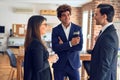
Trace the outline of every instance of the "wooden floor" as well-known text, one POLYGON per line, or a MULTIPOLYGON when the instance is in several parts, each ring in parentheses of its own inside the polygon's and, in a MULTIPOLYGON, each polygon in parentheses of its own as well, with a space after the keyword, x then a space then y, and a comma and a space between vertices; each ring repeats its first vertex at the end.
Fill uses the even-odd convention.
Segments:
MULTIPOLYGON (((9 56, 5 55, 0 54, 0 80, 8 80, 8 79, 10 72, 11 68, 8 57, 9 56)), ((13 75, 16 76, 16 75, 17 74, 13 75)))
POLYGON ((0 67, 0 80, 8 80, 8 78, 10 71, 10 67, 8 66, 4 66, 3 68, 3 65, 1 69, 0 67))
MULTIPOLYGON (((9 59, 6 53, 2 53, 4 54, 0 53, 0 80, 8 80, 11 69, 11 68, 10 64, 9 59)), ((16 71, 14 75, 14 80, 16 80, 16 71)), ((18 52, 18 51, 17 50, 17 52, 18 52)), ((16 55, 16 54, 15 53, 15 55, 16 55)))
MULTIPOLYGON (((11 68, 8 56, 5 54, 4 55, 0 54, 0 80, 8 80, 8 79, 10 72, 11 68)), ((120 80, 120 66, 117 70, 118 72, 117 76, 117 80, 120 80)), ((14 76, 14 80, 16 80, 16 73, 14 76)), ((86 78, 82 78, 81 80, 88 80, 86 78)))
MULTIPOLYGON (((5 54, 1 55, 3 54, 0 54, 0 80, 8 80, 8 79, 10 72, 11 68, 8 56, 5 54)), ((16 80, 16 73, 14 76, 14 80, 16 80)), ((87 80, 85 79, 80 79, 83 80, 87 80)))

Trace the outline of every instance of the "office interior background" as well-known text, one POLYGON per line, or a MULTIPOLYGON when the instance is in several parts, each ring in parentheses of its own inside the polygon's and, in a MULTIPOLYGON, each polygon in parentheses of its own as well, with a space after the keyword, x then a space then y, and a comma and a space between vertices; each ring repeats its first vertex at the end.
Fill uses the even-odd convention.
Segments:
MULTIPOLYGON (((82 26, 83 38, 84 40, 83 49, 81 53, 87 51, 85 50, 91 49, 94 47, 95 41, 94 39, 98 34, 101 28, 101 26, 97 25, 95 25, 95 21, 93 17, 94 12, 97 5, 101 3, 107 3, 113 5, 115 9, 115 14, 113 22, 117 30, 117 31, 119 38, 119 42, 120 40, 120 4, 120 0, 65 0, 67 1, 61 0, 25 0, 27 1, 21 0, 0 0, 0 77, 3 79, 0 79, 1 80, 7 80, 10 70, 11 67, 10 66, 8 57, 4 54, 6 50, 8 47, 12 48, 22 46, 24 45, 24 39, 26 30, 27 22, 30 16, 37 14, 38 15, 42 15, 46 17, 48 25, 49 25, 47 33, 44 38, 44 40, 49 44, 47 44, 50 48, 51 46, 51 34, 52 28, 59 24, 60 22, 57 17, 56 14, 56 9, 59 5, 64 4, 68 4, 72 6, 72 10, 71 21, 76 24, 82 26)), ((120 72, 119 67, 118 69, 118 76, 117 74, 118 80, 120 80, 120 72)), ((118 57, 118 67, 120 66, 120 60, 118 57)), ((119 56, 120 54, 120 49, 119 50, 119 56)), ((120 44, 119 43, 119 48, 120 48, 120 44)))

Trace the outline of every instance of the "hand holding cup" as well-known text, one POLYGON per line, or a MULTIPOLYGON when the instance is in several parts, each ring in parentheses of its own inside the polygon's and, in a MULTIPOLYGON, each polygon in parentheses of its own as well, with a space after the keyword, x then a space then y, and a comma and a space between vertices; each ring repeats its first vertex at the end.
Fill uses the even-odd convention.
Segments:
POLYGON ((52 54, 54 55, 50 55, 48 59, 49 62, 52 63, 56 63, 57 62, 59 58, 57 54, 52 54))

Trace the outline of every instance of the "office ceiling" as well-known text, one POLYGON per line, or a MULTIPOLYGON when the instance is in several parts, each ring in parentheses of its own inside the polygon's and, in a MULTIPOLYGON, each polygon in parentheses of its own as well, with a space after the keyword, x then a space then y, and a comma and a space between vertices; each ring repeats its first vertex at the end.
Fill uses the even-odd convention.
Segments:
POLYGON ((72 6, 73 7, 81 7, 82 5, 92 1, 93 0, 0 0, 0 3, 7 3, 8 4, 13 3, 11 4, 16 3, 20 3, 33 4, 51 4, 55 5, 68 4, 72 6))

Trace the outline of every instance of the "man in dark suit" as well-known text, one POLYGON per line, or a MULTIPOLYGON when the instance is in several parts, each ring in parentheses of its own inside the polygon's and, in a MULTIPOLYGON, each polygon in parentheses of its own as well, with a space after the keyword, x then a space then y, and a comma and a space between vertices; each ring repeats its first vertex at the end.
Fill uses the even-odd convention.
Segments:
POLYGON ((116 80, 117 62, 118 45, 119 44, 118 42, 118 38, 115 27, 114 28, 113 22, 112 24, 114 14, 114 10, 113 6, 112 6, 108 4, 99 4, 97 7, 94 18, 95 18, 96 22, 96 25, 100 25, 102 26, 102 30, 100 31, 102 31, 99 35, 97 39, 96 43, 92 51, 91 55, 92 55, 90 67, 90 80, 116 80))
POLYGON ((70 21, 71 9, 71 7, 70 6, 65 4, 66 5, 62 5, 57 8, 57 15, 58 19, 62 22, 54 28, 53 27, 52 36, 52 46, 53 52, 54 50, 57 55, 58 53, 59 59, 56 63, 53 64, 54 79, 57 80, 64 80, 65 75, 66 76, 69 77, 69 80, 80 80, 79 73, 79 67, 81 66, 80 64, 80 60, 79 55, 82 48, 83 40, 82 32, 81 31, 81 27, 77 25, 76 25, 70 21))

